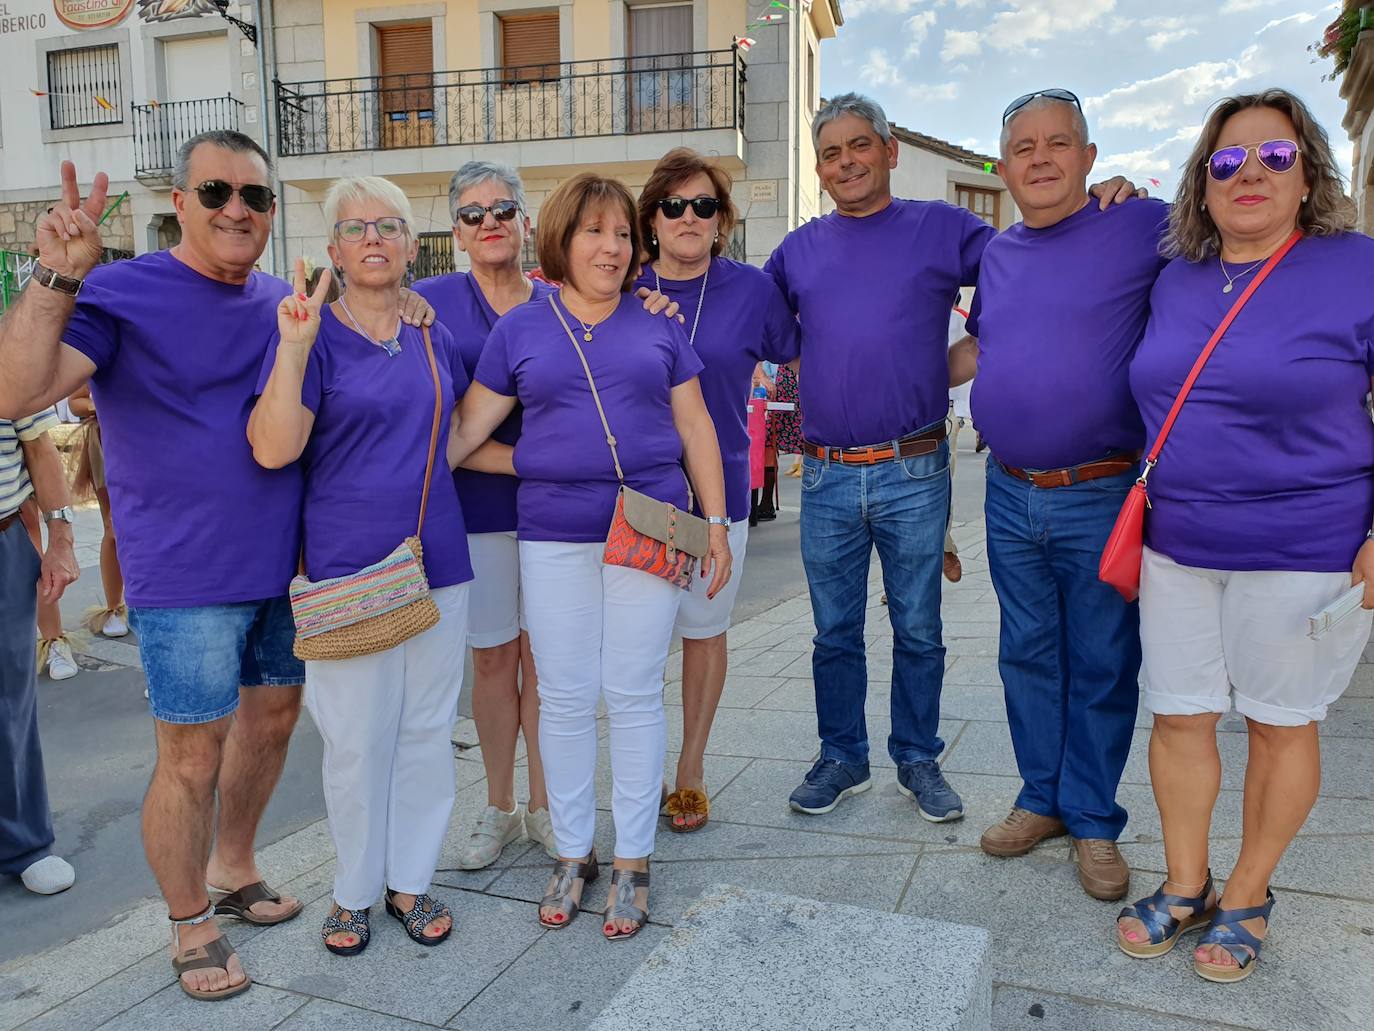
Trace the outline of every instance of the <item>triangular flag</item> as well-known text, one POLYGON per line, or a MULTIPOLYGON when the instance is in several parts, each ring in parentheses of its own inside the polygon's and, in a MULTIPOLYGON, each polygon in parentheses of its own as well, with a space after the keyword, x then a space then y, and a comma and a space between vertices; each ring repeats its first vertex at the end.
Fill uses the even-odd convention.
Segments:
POLYGON ((782 0, 771 0, 769 7, 772 8, 779 8, 785 10, 791 10, 790 6, 782 0))
POLYGON ((783 20, 785 16, 779 13, 766 13, 759 16, 758 21, 761 22, 774 22, 783 20))
POLYGON ((983 172, 990 174, 995 173, 996 166, 994 162, 984 162, 983 167, 983 172))
POLYGON ((1147 180, 1154 186, 1158 188, 1162 185, 1160 180, 1155 178, 1151 178, 1147 180))
POLYGON ((106 110, 113 111, 114 109, 113 105, 105 98, 97 94, 98 95, 92 95, 97 105, 106 110))
POLYGON ((30 92, 36 97, 44 97, 50 95, 46 92, 30 88, 30 92))
POLYGON ((755 40, 749 37, 737 37, 735 42, 738 49, 742 52, 747 52, 752 46, 756 44, 755 40))

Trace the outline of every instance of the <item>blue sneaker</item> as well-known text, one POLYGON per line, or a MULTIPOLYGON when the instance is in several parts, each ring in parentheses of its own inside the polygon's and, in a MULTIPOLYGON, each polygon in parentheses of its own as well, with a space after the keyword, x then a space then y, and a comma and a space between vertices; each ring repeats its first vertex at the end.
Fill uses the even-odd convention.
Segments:
POLYGON ((937 762, 933 760, 900 764, 898 771, 898 788, 902 794, 914 800, 921 816, 931 822, 946 822, 960 819, 964 816, 961 798, 947 783, 937 762))
POLYGON ((819 759, 807 774, 803 784, 793 791, 789 799, 789 805, 793 811, 813 815, 819 815, 831 812, 843 798, 868 790, 871 786, 868 763, 850 764, 835 760, 819 759))

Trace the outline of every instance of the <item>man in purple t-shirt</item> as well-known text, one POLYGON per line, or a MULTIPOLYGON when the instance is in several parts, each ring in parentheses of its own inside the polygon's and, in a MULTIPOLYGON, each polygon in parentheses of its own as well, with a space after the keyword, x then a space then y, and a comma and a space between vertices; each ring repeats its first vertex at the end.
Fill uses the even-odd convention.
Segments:
POLYGON ((1103 210, 1091 201, 1086 182, 1096 156, 1078 100, 1068 91, 1052 90, 1019 98, 1004 113, 999 171, 1024 218, 986 246, 966 338, 950 351, 951 382, 965 382, 977 370, 971 401, 973 419, 990 448, 985 506, 988 560, 1001 614, 999 662, 1015 755, 1023 784, 1009 815, 983 833, 981 848, 995 856, 1022 856, 1045 838, 1072 835, 1081 885, 1094 898, 1120 899, 1129 887, 1129 869, 1115 844, 1128 816, 1114 798, 1131 743, 1138 698, 1137 677, 1141 659, 1137 610, 1097 577, 1100 554, 1136 473, 1145 431, 1128 387, 1128 366, 1146 326, 1151 288, 1164 263, 1158 249, 1169 211, 1159 200, 1139 200, 1103 210))

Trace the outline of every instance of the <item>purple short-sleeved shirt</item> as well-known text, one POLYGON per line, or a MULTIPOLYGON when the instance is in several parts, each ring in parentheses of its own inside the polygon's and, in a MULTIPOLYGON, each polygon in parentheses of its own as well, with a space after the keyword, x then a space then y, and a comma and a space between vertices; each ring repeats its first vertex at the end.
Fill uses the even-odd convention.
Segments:
MULTIPOLYGON (((514 465, 520 478, 518 535, 521 539, 570 542, 604 542, 613 515, 618 484, 610 450, 578 355, 547 299, 517 307, 497 321, 477 366, 476 381, 503 395, 517 398, 524 409, 521 437, 515 446, 514 465)), ((586 355, 613 434, 628 485, 661 501, 685 507, 687 498, 681 443, 672 418, 670 390, 698 375, 703 365, 689 347, 685 331, 673 320, 647 313, 634 297, 625 295, 612 315, 595 328, 593 342, 578 341, 586 355)), ((580 338, 578 324, 554 296, 565 318, 580 338)))
MULTIPOLYGON (((1300 240, 1252 297, 1220 341, 1185 402, 1148 482, 1152 507, 1146 519, 1146 544, 1184 565, 1227 570, 1349 571, 1374 516, 1374 429, 1366 403, 1374 361, 1374 239, 1349 233, 1300 240)), ((1176 258, 1162 272, 1151 296, 1151 318, 1130 370, 1131 388, 1145 420, 1147 444, 1152 444, 1188 371, 1238 295, 1221 292, 1226 281, 1215 255, 1198 263, 1176 258)))
POLYGON ((799 319, 802 336, 801 402, 804 438, 825 446, 855 447, 888 442, 945 419, 948 407, 947 321, 961 287, 975 285, 983 250, 997 231, 968 211, 945 203, 896 199, 876 214, 858 218, 832 213, 804 224, 787 235, 766 264, 799 319))
MULTIPOLYGON (((451 334, 459 352, 467 378, 471 380, 488 337, 498 317, 469 273, 457 272, 420 281, 412 287, 434 306, 437 318, 451 334)), ((453 472, 468 533, 511 532, 517 529, 517 479, 510 476, 478 472, 459 468, 453 472)), ((504 444, 515 444, 521 431, 521 410, 519 406, 493 433, 493 438, 504 444)), ((532 301, 538 301, 556 289, 543 281, 533 281, 532 301)))
POLYGON ((1019 223, 995 238, 985 250, 967 331, 979 339, 979 361, 971 399, 973 420, 997 459, 1016 467, 1051 469, 1073 466, 1119 451, 1140 449, 1145 432, 1130 389, 1128 368, 1148 317, 1150 291, 1165 262, 1158 249, 1168 218, 1168 205, 1148 198, 1100 210, 1095 200, 1053 226, 1037 229, 1019 223))
POLYGON ((728 514, 733 521, 747 520, 749 512, 749 441, 746 416, 753 370, 760 361, 787 363, 799 357, 799 325, 773 279, 758 268, 722 257, 713 258, 706 279, 706 294, 702 296, 703 276, 688 281, 656 280, 652 268, 646 267, 636 286, 658 287, 680 307, 693 349, 705 366, 699 377, 704 400, 714 423, 722 455, 728 514), (694 337, 689 336, 700 304, 700 317, 694 337))
POLYGON ((284 595, 299 559, 301 486, 300 469, 265 470, 255 462, 245 432, 263 356, 276 327, 276 306, 291 289, 287 283, 254 271, 245 285, 230 285, 204 277, 164 250, 98 267, 89 274, 62 339, 96 364, 91 393, 99 411, 108 485, 128 601, 135 607, 192 607, 256 600, 284 595))
MULTIPOLYGON (((302 385, 302 402, 316 417, 300 463, 305 473, 304 532, 306 575, 315 581, 346 575, 382 559, 416 530, 434 411, 434 383, 420 329, 403 325, 398 338, 402 351, 394 357, 337 319, 331 307, 325 307, 302 385)), ((432 588, 449 586, 473 579, 460 503, 451 478, 445 475, 445 450, 452 409, 469 383, 448 331, 438 323, 430 329, 442 394, 439 440, 421 538, 425 570, 432 588)), ((264 390, 274 364, 278 339, 273 340, 262 366, 257 390, 264 390)))

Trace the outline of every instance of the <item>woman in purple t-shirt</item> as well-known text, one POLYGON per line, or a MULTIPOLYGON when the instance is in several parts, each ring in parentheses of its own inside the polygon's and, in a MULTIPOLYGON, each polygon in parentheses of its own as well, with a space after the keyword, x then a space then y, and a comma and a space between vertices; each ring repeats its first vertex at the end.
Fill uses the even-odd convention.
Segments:
POLYGON ((1187 165, 1165 247, 1174 257, 1152 289, 1150 320, 1129 372, 1151 446, 1197 356, 1251 278, 1296 231, 1302 235, 1233 321, 1187 398, 1152 473, 1140 594, 1144 703, 1154 714, 1149 763, 1165 841, 1167 879, 1159 892, 1121 911, 1118 945, 1135 958, 1163 955, 1189 927, 1207 926, 1193 957, 1196 973, 1213 982, 1236 982, 1252 973, 1270 925, 1270 877, 1316 800, 1321 775, 1318 724, 1348 685, 1369 637, 1374 599, 1374 545, 1367 542, 1374 510, 1374 430, 1366 403, 1374 362, 1374 240, 1349 232, 1350 214, 1326 135, 1297 97, 1280 90, 1225 99, 1213 110, 1187 165), (1209 829, 1222 777, 1215 728, 1232 703, 1246 721, 1249 742, 1241 849, 1219 901, 1209 863, 1209 829), (1364 581, 1364 607, 1318 640, 1307 637, 1308 618, 1364 581))
POLYGON ((560 857, 539 911, 540 924, 555 929, 568 926, 581 906, 585 885, 599 874, 594 850, 597 699, 604 698, 609 720, 616 844, 612 885, 603 932, 611 940, 634 936, 648 919, 648 861, 653 849, 666 744, 663 673, 682 591, 668 581, 638 570, 603 563, 603 552, 619 489, 615 464, 577 348, 584 352, 629 487, 682 508, 689 502, 684 462, 710 526, 711 551, 705 564, 713 595, 729 581, 731 563, 719 447, 696 376, 702 368, 677 322, 650 314, 626 296, 638 272, 641 239, 632 196, 620 182, 588 173, 564 182, 540 209, 539 258, 544 273, 564 284, 556 296, 517 308, 498 321, 484 349, 449 445, 449 463, 464 461, 520 402, 525 412, 510 470, 519 475, 518 534, 525 613, 540 681, 540 737, 550 812, 560 857))
MULTIPOLYGON (((422 333, 396 319, 401 284, 416 250, 410 205, 400 189, 378 176, 336 180, 322 205, 331 230, 330 258, 343 273, 346 290, 332 305, 323 306, 328 276, 306 300, 303 265, 297 264, 296 293, 281 302, 278 337, 269 348, 247 432, 258 463, 273 469, 301 460, 305 471, 304 572, 313 581, 344 576, 381 560, 416 530, 434 417, 435 383, 422 333)), ((387 909, 417 943, 434 946, 448 938, 453 924, 448 906, 427 894, 446 834, 454 798, 451 735, 463 676, 470 566, 462 511, 453 482, 439 456, 429 486, 421 540, 425 569, 440 616, 438 625, 383 652, 340 661, 306 661, 305 701, 324 741, 323 786, 337 855, 333 904, 322 929, 325 947, 337 955, 357 955, 370 942, 369 908, 384 895, 387 909)), ((468 382, 450 334, 438 323, 430 331, 440 387, 441 426, 447 423, 468 382)))

